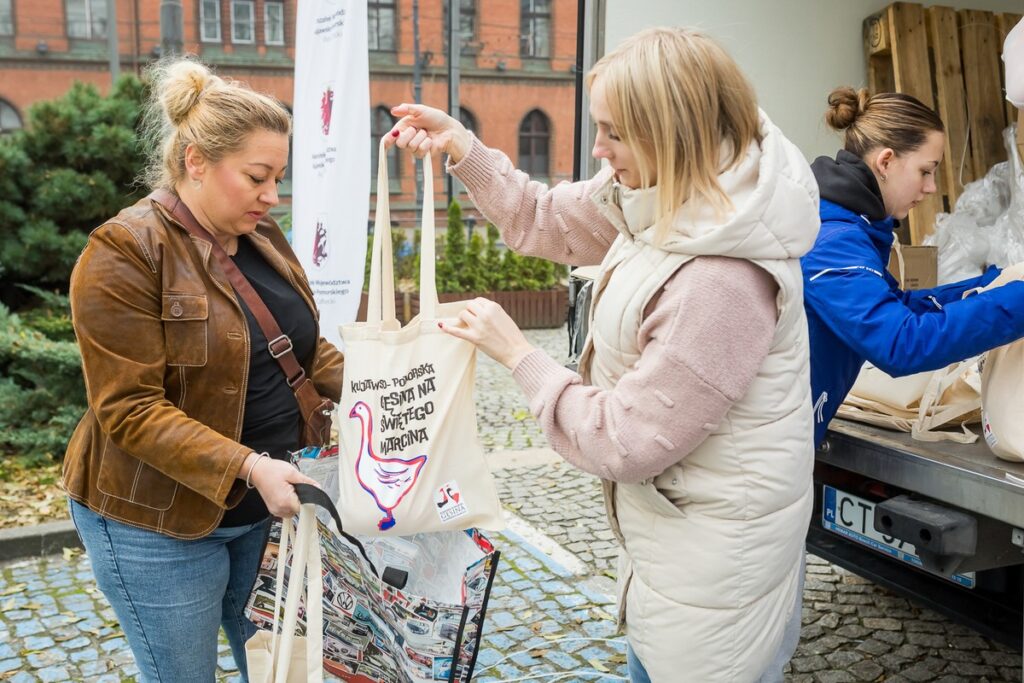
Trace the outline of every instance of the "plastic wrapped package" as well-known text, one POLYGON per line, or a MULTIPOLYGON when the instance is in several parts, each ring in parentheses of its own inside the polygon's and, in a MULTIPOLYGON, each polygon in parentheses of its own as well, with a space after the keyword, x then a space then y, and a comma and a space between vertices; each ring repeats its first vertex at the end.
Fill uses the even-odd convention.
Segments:
POLYGON ((1016 143, 1016 126, 1010 126, 1003 133, 1004 144, 1008 152, 1007 173, 1007 181, 1009 193, 1006 207, 994 223, 989 244, 988 262, 1003 268, 1013 264, 1024 262, 1024 166, 1021 161, 1016 143))
POLYGON ((981 275, 989 264, 995 264, 1001 267, 1024 260, 1024 173, 1015 142, 1015 125, 1004 130, 1003 137, 1010 161, 995 164, 984 177, 965 186, 951 214, 941 213, 936 216, 935 231, 924 240, 924 244, 938 246, 938 284, 946 284, 981 275))

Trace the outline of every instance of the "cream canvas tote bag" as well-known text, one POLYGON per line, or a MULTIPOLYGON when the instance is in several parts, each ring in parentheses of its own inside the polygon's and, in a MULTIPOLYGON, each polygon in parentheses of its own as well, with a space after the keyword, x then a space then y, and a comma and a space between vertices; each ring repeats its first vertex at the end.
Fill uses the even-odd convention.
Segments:
POLYGON ((477 527, 493 530, 505 528, 500 503, 477 433, 474 393, 476 348, 471 344, 447 334, 439 328, 438 321, 451 321, 465 308, 466 302, 438 304, 436 291, 433 171, 429 155, 423 160, 424 198, 422 229, 419 315, 402 328, 396 319, 386 152, 382 142, 379 156, 377 201, 366 321, 342 325, 340 331, 345 350, 345 377, 339 410, 339 510, 348 530, 355 533, 400 535, 477 527))
POLYGON ((315 509, 312 504, 302 504, 294 542, 290 544, 289 539, 292 533, 292 522, 289 518, 281 521, 281 539, 278 555, 273 626, 271 631, 260 630, 245 643, 249 681, 256 683, 322 683, 322 623, 322 567, 315 509), (281 633, 278 633, 278 618, 281 607, 280 598, 284 584, 289 545, 291 545, 291 567, 281 633), (301 595, 305 583, 306 589, 305 599, 307 632, 305 636, 295 636, 301 595))
POLYGON ((981 404, 981 382, 978 370, 978 358, 976 357, 934 371, 896 378, 866 362, 854 385, 836 414, 842 418, 911 433, 914 439, 927 442, 946 441, 973 443, 979 437, 966 426, 979 421, 981 404), (953 430, 941 428, 959 427, 953 430))
MULTIPOLYGON (((993 453, 1000 458, 1011 461, 1024 461, 1024 412, 1022 408, 1021 395, 1024 390, 1024 339, 987 351, 982 362, 982 423, 984 437, 993 453)), ((1017 264, 1006 269, 986 289, 997 287, 1014 280, 1024 279, 1024 264, 1017 264)))

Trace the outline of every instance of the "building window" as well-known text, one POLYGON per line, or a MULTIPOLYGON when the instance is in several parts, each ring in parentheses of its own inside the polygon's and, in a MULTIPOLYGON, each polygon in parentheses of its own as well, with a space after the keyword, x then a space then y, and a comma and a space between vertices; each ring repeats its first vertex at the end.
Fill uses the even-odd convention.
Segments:
POLYGON ((232 0, 231 7, 232 42, 239 44, 250 44, 255 42, 255 23, 254 0, 232 0))
MULTIPOLYGON (((479 44, 476 40, 476 0, 460 0, 459 30, 460 46, 460 53, 464 55, 476 54, 479 49, 479 44)), ((451 0, 443 0, 443 21, 442 28, 444 49, 446 56, 448 51, 448 14, 451 0)))
POLYGON ((463 107, 459 107, 459 119, 464 127, 478 137, 479 137, 478 124, 475 116, 467 109, 463 107))
POLYGON ((105 39, 107 35, 107 0, 66 0, 66 14, 67 34, 69 38, 90 39, 105 39))
MULTIPOLYGON (((381 138, 391 130, 396 120, 390 113, 387 107, 378 106, 371 113, 371 177, 374 188, 376 185, 379 155, 379 147, 381 138)), ((400 168, 399 153, 397 146, 391 146, 387 152, 387 170, 389 178, 389 186, 391 190, 400 190, 399 173, 400 168)))
POLYGON ((8 133, 22 128, 22 120, 16 109, 4 100, 0 100, 0 134, 8 133))
POLYGON ((551 0, 521 0, 521 46, 520 53, 522 57, 543 58, 550 58, 551 26, 551 0))
POLYGON ((370 51, 395 52, 395 0, 369 0, 368 5, 368 43, 370 51))
POLYGON ((12 0, 0 0, 0 36, 9 36, 14 34, 14 26, 12 4, 12 0))
POLYGON ((534 109, 525 116, 519 128, 519 168, 532 176, 545 177, 549 176, 549 159, 550 125, 548 118, 542 111, 534 109))
POLYGON ((284 33, 284 6, 283 2, 272 2, 268 0, 264 5, 264 24, 265 32, 264 41, 266 45, 271 45, 282 46, 285 44, 284 33))
POLYGON ((222 42, 221 27, 220 0, 202 0, 200 4, 200 41, 205 42, 218 43, 222 42))

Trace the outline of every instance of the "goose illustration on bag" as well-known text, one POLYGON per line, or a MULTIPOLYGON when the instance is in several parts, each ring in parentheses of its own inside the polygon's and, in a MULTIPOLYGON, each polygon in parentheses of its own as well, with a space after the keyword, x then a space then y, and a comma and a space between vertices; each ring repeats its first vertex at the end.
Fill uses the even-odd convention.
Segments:
POLYGON ((389 458, 381 458, 374 451, 372 441, 373 417, 369 407, 364 401, 358 401, 349 413, 350 418, 358 419, 361 424, 361 441, 355 465, 356 474, 359 484, 374 500, 377 506, 385 515, 378 523, 378 530, 385 531, 395 526, 393 511, 416 483, 420 473, 429 457, 425 454, 409 459, 389 458))

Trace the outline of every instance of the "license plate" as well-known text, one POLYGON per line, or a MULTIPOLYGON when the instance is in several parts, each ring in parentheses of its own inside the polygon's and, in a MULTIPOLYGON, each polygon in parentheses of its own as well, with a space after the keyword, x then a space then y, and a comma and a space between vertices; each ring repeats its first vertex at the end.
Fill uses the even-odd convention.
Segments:
MULTIPOLYGON (((913 545, 877 531, 874 527, 874 503, 826 485, 823 488, 822 523, 824 528, 837 534, 911 565, 924 568, 921 559, 917 556, 913 545)), ((976 585, 973 571, 944 578, 967 588, 972 588, 976 585)))

